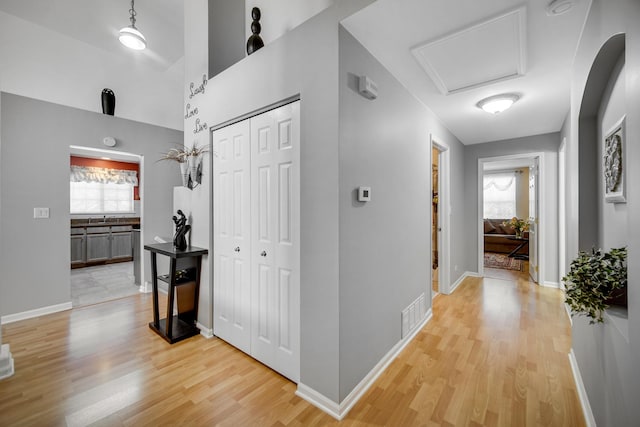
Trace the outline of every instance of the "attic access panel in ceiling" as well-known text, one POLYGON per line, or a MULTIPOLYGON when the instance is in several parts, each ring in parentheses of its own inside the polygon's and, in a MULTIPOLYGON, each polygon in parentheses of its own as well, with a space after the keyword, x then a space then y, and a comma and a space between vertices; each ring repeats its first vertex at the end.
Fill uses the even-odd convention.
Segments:
POLYGON ((453 33, 413 48, 411 52, 440 91, 446 95, 525 75, 526 59, 526 8, 522 7, 453 33))

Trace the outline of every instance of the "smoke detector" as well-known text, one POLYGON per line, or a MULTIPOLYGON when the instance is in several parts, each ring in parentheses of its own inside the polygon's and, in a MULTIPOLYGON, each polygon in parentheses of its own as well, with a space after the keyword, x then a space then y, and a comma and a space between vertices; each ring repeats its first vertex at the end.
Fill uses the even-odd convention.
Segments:
POLYGON ((552 0, 546 8, 546 12, 548 16, 557 16, 565 13, 572 9, 574 4, 574 0, 552 0))
POLYGON ((112 136, 108 136, 103 139, 103 144, 106 146, 110 147, 114 147, 115 146, 117 142, 116 142, 115 138, 111 137, 112 136))

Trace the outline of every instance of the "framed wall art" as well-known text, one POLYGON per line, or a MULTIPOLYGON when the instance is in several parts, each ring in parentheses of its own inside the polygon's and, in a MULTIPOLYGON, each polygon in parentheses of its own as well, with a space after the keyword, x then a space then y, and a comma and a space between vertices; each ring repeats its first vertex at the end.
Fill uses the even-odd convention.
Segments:
POLYGON ((625 130, 625 115, 604 135, 603 154, 603 169, 604 179, 605 201, 609 203, 626 203, 626 198, 625 189, 626 185, 625 130))

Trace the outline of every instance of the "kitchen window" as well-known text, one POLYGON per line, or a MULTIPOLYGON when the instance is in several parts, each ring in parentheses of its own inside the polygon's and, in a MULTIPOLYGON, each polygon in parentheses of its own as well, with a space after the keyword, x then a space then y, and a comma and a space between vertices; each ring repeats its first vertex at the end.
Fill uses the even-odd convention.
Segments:
POLYGON ((90 167, 72 166, 70 184, 70 213, 76 214, 134 213, 134 188, 138 183, 136 171, 130 171, 100 168, 90 167))
POLYGON ((133 190, 133 185, 129 184, 95 183, 74 182, 70 182, 70 213, 75 214, 104 213, 134 213, 133 190))

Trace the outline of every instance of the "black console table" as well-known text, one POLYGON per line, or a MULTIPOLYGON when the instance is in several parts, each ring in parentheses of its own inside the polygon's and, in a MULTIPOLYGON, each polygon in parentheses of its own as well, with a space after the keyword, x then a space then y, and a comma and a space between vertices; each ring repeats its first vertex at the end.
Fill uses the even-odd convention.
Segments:
POLYGON ((206 249, 194 247, 188 247, 184 250, 177 250, 172 243, 144 245, 145 250, 150 251, 151 259, 153 303, 153 322, 149 323, 149 327, 171 344, 198 334, 199 330, 196 325, 197 318, 202 256, 208 253, 206 249), (158 294, 158 280, 166 282, 168 286, 167 318, 159 319, 158 294), (170 269, 169 274, 158 276, 157 269, 157 254, 168 256, 170 260, 170 269), (177 315, 173 315, 174 295, 177 301, 178 311, 177 315))

